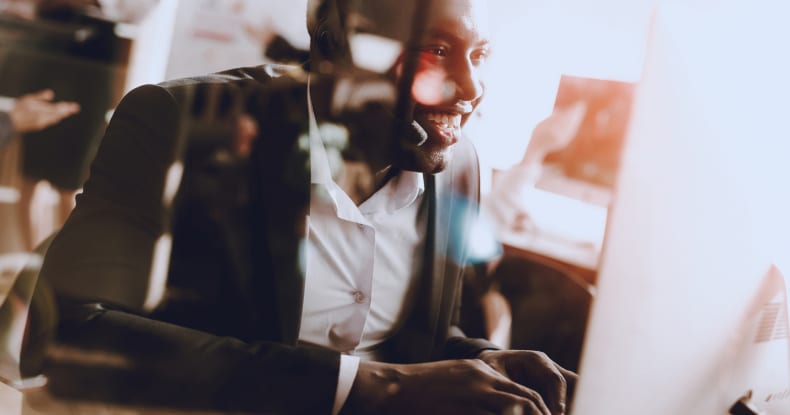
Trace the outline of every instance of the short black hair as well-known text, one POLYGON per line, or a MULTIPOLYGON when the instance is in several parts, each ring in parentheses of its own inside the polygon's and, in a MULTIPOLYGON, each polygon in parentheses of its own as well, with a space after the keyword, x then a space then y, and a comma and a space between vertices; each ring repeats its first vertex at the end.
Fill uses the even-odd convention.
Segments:
POLYGON ((308 0, 307 5, 307 10, 306 21, 308 34, 310 35, 311 39, 315 39, 323 23, 325 23, 336 0, 308 0))
POLYGON ((312 52, 317 52, 317 55, 329 59, 333 59, 343 56, 343 51, 347 50, 345 35, 342 28, 344 23, 341 13, 349 7, 352 0, 308 0, 307 9, 307 29, 310 36, 310 48, 312 52))

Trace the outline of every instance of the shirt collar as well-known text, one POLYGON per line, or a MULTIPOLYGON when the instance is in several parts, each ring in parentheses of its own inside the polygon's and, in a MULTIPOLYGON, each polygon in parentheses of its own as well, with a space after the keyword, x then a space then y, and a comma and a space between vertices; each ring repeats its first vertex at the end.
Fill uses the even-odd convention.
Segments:
MULTIPOLYGON (((381 211, 393 212, 411 205, 424 193, 425 188, 424 177, 422 173, 410 171, 402 171, 396 176, 389 180, 387 184, 358 207, 365 215, 381 211)), ((342 169, 342 158, 330 159, 330 155, 326 148, 323 135, 326 129, 330 134, 333 127, 323 128, 317 124, 310 91, 310 78, 308 74, 307 98, 309 121, 311 184, 323 185, 327 190, 335 188, 339 190, 332 173, 334 162, 334 169, 342 169)), ((339 151, 335 155, 339 155, 339 151)))
POLYGON ((395 177, 391 178, 385 186, 360 205, 360 210, 365 214, 371 214, 379 212, 384 212, 391 213, 410 206, 417 201, 424 192, 425 187, 422 173, 410 171, 402 171, 395 177))
POLYGON ((308 74, 307 99, 309 119, 310 158, 311 174, 311 184, 317 184, 328 185, 333 182, 329 161, 318 124, 316 119, 310 91, 310 78, 308 74))

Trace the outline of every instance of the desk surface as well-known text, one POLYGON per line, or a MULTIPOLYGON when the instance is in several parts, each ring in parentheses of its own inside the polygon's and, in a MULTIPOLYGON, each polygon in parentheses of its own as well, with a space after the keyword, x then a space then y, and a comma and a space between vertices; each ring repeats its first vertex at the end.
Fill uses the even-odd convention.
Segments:
POLYGON ((522 231, 508 230, 500 233, 499 237, 503 245, 551 259, 589 271, 596 271, 598 267, 598 261, 600 257, 600 247, 586 243, 575 243, 547 234, 531 231, 522 231))
POLYGON ((505 245, 561 262, 591 272, 597 271, 605 230, 608 213, 606 208, 593 204, 584 202, 536 188, 524 191, 520 205, 523 210, 523 220, 508 226, 500 226, 498 233, 501 242, 505 245))

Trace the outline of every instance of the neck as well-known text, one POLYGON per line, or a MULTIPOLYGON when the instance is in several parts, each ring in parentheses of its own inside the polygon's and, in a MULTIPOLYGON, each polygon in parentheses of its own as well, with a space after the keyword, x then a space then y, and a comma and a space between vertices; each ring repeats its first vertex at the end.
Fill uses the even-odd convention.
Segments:
MULTIPOLYGON (((398 168, 393 168, 388 152, 383 154, 379 145, 356 147, 349 152, 356 154, 355 159, 343 161, 343 168, 336 181, 342 190, 346 192, 355 204, 360 205, 371 196, 386 185, 390 179, 398 175, 400 171, 398 168)), ((326 102, 320 99, 319 88, 315 88, 311 85, 310 92, 313 104, 312 108, 318 126, 325 122, 334 122, 327 115, 324 107, 315 103, 326 102)), ((371 132, 369 136, 365 137, 366 140, 374 140, 379 132, 371 132)), ((353 145, 355 139, 349 139, 349 144, 353 145)))
POLYGON ((343 170, 337 179, 338 186, 346 193, 357 206, 362 204, 383 187, 394 177, 399 173, 399 170, 392 168, 388 166, 375 172, 368 163, 356 161, 344 161, 343 170))

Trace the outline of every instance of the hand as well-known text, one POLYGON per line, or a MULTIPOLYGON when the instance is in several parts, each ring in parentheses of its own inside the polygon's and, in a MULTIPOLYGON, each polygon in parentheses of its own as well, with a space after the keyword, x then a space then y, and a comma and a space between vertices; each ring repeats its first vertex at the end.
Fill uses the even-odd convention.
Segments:
POLYGON ((554 362, 545 354, 541 352, 521 350, 502 351, 488 350, 481 353, 478 358, 500 373, 512 380, 539 392, 551 411, 551 415, 564 414, 566 410, 566 402, 571 400, 577 378, 576 374, 563 368, 554 362))
POLYGON ((479 359, 453 360, 416 364, 401 365, 373 362, 362 362, 348 399, 343 410, 342 414, 399 414, 420 415, 424 414, 439 415, 445 414, 460 415, 497 415, 509 413, 521 413, 525 415, 550 415, 549 410, 537 392, 512 381, 479 359))
POLYGON ((79 112, 80 108, 79 104, 72 102, 51 102, 54 98, 54 92, 48 88, 44 90, 22 96, 16 99, 14 106, 9 114, 13 127, 16 132, 23 133, 42 130, 61 121, 62 120, 79 112))
POLYGON ((540 164, 547 154, 565 148, 573 139, 576 135, 586 114, 587 106, 585 102, 579 101, 566 108, 559 109, 555 109, 551 115, 539 123, 534 129, 529 143, 521 164, 526 165, 540 164))

